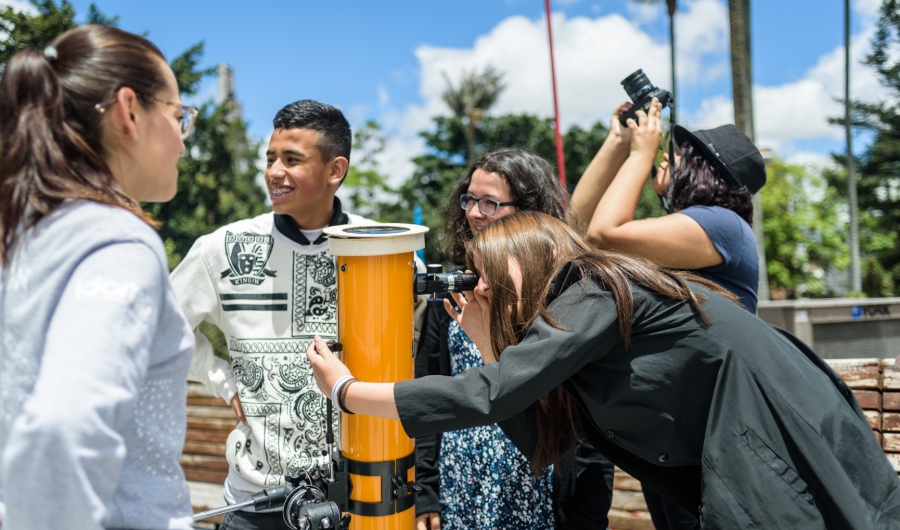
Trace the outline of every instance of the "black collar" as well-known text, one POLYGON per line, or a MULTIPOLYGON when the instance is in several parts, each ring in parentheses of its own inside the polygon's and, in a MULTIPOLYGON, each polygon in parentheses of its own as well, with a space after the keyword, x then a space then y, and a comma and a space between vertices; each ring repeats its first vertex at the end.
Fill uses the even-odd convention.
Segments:
POLYGON ((554 300, 572 285, 581 279, 581 274, 575 263, 569 262, 563 265, 551 281, 547 296, 548 304, 554 300))
MULTIPOLYGON (((304 246, 320 244, 327 241, 327 236, 323 233, 312 243, 304 236, 290 216, 283 214, 274 214, 274 223, 277 230, 288 238, 297 243, 304 246)), ((349 223, 349 218, 347 214, 342 211, 341 203, 338 197, 333 197, 333 215, 328 226, 344 225, 349 223)))

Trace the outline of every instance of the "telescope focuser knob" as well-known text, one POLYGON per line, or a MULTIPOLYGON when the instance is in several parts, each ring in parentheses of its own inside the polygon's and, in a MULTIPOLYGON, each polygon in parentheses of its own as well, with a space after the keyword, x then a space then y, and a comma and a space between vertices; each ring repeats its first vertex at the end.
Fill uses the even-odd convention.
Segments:
POLYGON ((281 486, 273 488, 268 488, 253 494, 252 497, 254 510, 261 511, 282 507, 286 499, 293 489, 293 485, 286 484, 281 486))

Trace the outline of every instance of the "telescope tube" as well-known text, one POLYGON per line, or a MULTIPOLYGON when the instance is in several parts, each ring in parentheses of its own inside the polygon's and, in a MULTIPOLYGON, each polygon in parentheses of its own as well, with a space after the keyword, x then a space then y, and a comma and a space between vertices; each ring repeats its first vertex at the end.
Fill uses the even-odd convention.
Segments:
MULTIPOLYGON (((337 257, 338 340, 343 344, 343 360, 355 377, 367 382, 395 382, 414 377, 414 328, 413 315, 415 299, 413 288, 416 271, 414 252, 424 247, 425 226, 400 224, 380 225, 348 225, 326 228, 330 243, 330 253, 337 257)), ((415 525, 415 495, 409 487, 415 480, 415 443, 406 434, 400 422, 356 414, 340 414, 340 453, 348 464, 352 489, 350 495, 351 530, 412 530, 415 525)))

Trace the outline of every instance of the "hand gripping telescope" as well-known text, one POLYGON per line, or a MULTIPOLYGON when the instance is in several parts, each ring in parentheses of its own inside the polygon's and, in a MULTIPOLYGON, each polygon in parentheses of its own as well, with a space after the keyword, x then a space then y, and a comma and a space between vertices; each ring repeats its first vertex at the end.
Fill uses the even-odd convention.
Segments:
MULTIPOLYGON (((263 511, 281 507, 284 522, 291 530, 350 530, 351 515, 346 513, 351 485, 345 463, 338 452, 334 451, 333 414, 333 403, 326 399, 326 438, 327 450, 322 449, 322 456, 315 462, 309 471, 303 471, 299 476, 286 476, 287 484, 273 488, 268 488, 253 494, 252 500, 194 514, 194 522, 238 510, 252 508, 257 511, 263 511)), ((342 350, 341 344, 331 341, 328 346, 333 352, 339 355, 342 350)))

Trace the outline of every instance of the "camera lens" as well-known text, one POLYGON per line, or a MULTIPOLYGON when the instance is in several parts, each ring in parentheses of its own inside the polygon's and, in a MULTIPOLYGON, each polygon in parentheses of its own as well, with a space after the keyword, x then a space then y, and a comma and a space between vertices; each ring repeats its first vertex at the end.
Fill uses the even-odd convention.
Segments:
POLYGON ((478 278, 477 274, 458 272, 451 272, 449 273, 432 273, 418 274, 416 278, 415 287, 416 294, 425 294, 451 292, 459 293, 465 291, 471 291, 477 286, 478 278))
POLYGON ((643 73, 642 69, 639 69, 624 79, 621 83, 624 89, 632 101, 636 103, 648 92, 654 89, 646 74, 643 73))

